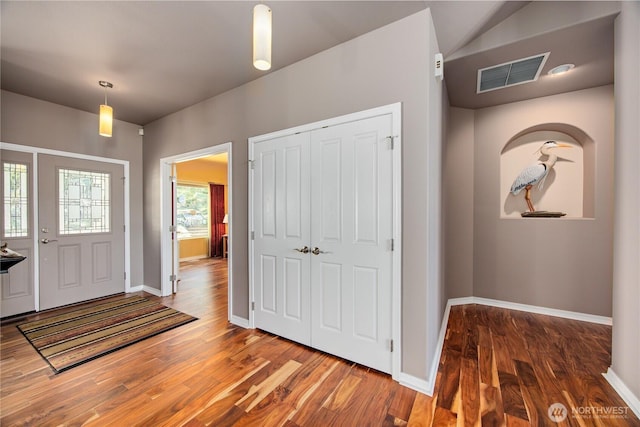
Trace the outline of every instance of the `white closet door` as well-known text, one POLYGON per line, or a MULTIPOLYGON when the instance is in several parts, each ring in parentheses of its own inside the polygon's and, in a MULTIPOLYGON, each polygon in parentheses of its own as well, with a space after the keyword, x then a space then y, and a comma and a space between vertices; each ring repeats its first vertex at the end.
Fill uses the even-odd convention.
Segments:
POLYGON ((309 295, 310 257, 308 251, 304 249, 310 243, 309 160, 309 132, 273 139, 255 144, 253 159, 253 190, 252 194, 254 242, 253 270, 254 290, 254 317, 256 327, 304 344, 310 345, 310 304, 309 295))
POLYGON ((393 369, 390 348, 392 334, 392 207, 392 148, 389 136, 392 130, 392 116, 389 114, 312 131, 311 141, 311 233, 312 253, 311 257, 312 347, 319 349, 388 373, 393 369))

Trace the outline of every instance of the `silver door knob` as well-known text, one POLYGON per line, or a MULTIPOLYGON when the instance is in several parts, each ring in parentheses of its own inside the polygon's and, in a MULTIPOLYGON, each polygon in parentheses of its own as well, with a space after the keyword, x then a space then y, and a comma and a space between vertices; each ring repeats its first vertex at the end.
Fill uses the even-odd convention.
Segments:
POLYGON ((295 250, 302 253, 306 254, 310 252, 309 248, 306 246, 301 249, 300 248, 296 248, 293 250, 295 250))
POLYGON ((328 253, 326 252, 321 250, 317 247, 315 247, 311 252, 312 254, 317 255, 325 253, 328 253))
POLYGON ((46 238, 42 238, 41 241, 43 244, 47 244, 51 242, 55 242, 58 240, 51 240, 46 238))

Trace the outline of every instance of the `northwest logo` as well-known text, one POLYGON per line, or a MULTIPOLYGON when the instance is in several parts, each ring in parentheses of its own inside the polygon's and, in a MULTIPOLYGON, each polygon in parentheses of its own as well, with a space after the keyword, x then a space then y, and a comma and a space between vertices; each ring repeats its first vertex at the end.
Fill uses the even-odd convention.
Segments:
POLYGON ((553 421, 557 423, 564 421, 567 417, 568 413, 566 406, 561 403, 555 403, 550 405, 548 409, 548 417, 553 421))

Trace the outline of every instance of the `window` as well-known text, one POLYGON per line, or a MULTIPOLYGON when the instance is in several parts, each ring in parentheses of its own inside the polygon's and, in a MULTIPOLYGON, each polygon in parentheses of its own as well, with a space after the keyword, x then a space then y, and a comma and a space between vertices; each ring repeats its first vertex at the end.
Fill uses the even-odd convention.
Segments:
POLYGON ((64 169, 59 169, 58 173, 59 199, 59 233, 63 235, 93 233, 107 233, 111 231, 110 202, 110 174, 106 173, 84 171, 64 169))
POLYGON ((28 185, 28 174, 27 165, 16 163, 3 163, 3 177, 4 187, 3 191, 4 197, 3 203, 4 207, 4 236, 7 238, 24 237, 28 237, 28 201, 29 196, 28 185))
POLYGON ((209 187, 193 184, 177 184, 177 216, 176 221, 178 237, 179 239, 195 237, 209 237, 209 229, 208 225, 209 211, 209 187))

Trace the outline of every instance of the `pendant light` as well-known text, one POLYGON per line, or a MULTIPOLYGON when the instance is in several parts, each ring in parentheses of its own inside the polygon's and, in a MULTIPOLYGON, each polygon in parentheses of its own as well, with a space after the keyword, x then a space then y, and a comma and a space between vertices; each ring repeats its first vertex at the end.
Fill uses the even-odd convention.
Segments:
POLYGON ((105 100, 104 104, 100 105, 99 118, 99 135, 106 137, 112 137, 113 111, 112 107, 108 105, 107 100, 107 88, 113 88, 113 84, 109 82, 105 81, 99 81, 99 85, 103 87, 105 92, 105 100))
POLYGON ((253 64, 256 69, 265 71, 271 69, 271 53, 272 31, 272 15, 271 10, 267 5, 259 4, 253 8, 253 64))

